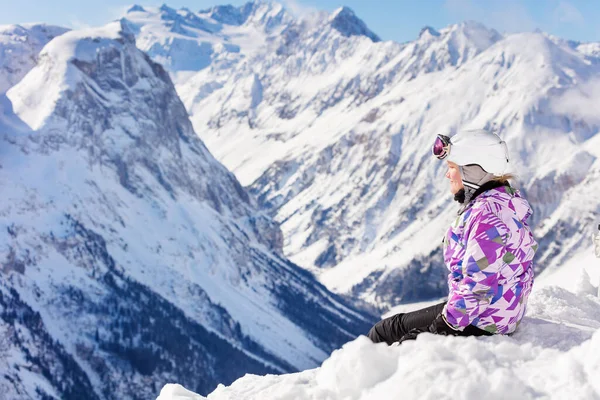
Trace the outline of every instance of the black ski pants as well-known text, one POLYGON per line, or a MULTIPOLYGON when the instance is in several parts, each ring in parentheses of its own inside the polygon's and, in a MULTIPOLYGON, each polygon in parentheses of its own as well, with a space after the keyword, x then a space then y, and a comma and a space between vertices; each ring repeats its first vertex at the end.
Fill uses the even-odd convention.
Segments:
MULTIPOLYGON (((425 330, 429 327, 442 311, 446 303, 445 302, 419 310, 411 312, 397 314, 391 317, 384 319, 373 326, 367 335, 374 343, 385 342, 390 345, 398 341, 411 330, 416 328, 420 328, 425 330)), ((464 336, 476 336, 489 335, 491 334, 472 325, 468 325, 463 331, 457 332, 457 335, 464 336)))

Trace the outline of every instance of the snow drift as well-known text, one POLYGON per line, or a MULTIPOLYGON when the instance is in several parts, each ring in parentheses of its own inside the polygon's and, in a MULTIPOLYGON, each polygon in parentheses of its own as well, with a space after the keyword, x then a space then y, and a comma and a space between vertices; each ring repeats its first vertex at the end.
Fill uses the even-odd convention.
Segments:
MULTIPOLYGON (((373 344, 364 335, 335 351, 319 368, 288 375, 246 376, 227 386, 221 385, 205 398, 212 400, 289 399, 350 399, 354 400, 406 398, 437 399, 466 399, 480 398, 503 399, 597 399, 600 392, 600 298, 583 290, 574 293, 560 287, 550 286, 534 290, 529 302, 527 315, 513 336, 496 336, 483 338, 445 337, 422 333, 415 341, 389 347, 385 344, 373 344)), ((198 400, 204 398, 173 384, 164 386, 157 400, 198 400)))

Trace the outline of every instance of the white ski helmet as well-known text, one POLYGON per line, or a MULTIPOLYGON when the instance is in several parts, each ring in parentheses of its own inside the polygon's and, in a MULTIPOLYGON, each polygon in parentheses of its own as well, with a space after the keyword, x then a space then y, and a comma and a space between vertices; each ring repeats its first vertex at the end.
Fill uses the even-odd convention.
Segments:
POLYGON ((434 147, 434 153, 438 158, 453 162, 460 166, 464 166, 472 164, 477 164, 487 172, 496 176, 501 176, 509 172, 509 155, 507 145, 498 135, 483 129, 473 130, 462 131, 454 135, 449 138, 441 135, 438 136, 438 140, 444 142, 443 151, 435 151, 440 147, 436 140, 434 147))

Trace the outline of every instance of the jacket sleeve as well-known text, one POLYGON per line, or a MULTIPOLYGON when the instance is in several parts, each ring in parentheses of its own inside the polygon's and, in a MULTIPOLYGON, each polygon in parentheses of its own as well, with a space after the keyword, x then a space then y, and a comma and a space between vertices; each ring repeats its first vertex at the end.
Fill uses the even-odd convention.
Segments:
POLYGON ((455 329, 462 330, 468 325, 477 323, 499 291, 498 283, 501 270, 504 264, 504 257, 507 251, 506 246, 509 235, 509 230, 505 223, 492 212, 484 208, 479 210, 474 210, 466 221, 464 234, 466 238, 465 253, 462 262, 462 276, 457 277, 457 284, 451 286, 448 302, 442 313, 449 326, 455 329))

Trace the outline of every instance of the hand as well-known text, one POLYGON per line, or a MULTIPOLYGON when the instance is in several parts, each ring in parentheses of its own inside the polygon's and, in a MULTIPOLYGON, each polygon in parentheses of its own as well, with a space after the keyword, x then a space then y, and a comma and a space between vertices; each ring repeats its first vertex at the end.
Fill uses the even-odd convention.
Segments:
POLYGON ((428 332, 435 334, 447 336, 449 335, 456 336, 460 335, 461 331, 455 329, 449 326, 444 318, 442 313, 440 313, 428 328, 428 332))
POLYGON ((396 343, 400 344, 405 341, 410 340, 415 340, 419 334, 424 332, 428 332, 428 328, 414 328, 400 338, 400 340, 396 343))
POLYGON ((441 335, 447 336, 449 335, 456 336, 461 334, 461 331, 456 330, 449 326, 446 322, 441 312, 428 327, 422 328, 415 328, 411 330, 406 334, 400 338, 400 340, 396 343, 400 344, 405 341, 410 340, 415 340, 419 334, 426 332, 441 335))

